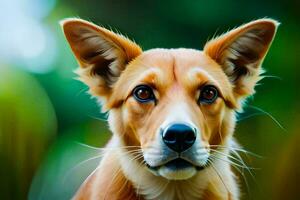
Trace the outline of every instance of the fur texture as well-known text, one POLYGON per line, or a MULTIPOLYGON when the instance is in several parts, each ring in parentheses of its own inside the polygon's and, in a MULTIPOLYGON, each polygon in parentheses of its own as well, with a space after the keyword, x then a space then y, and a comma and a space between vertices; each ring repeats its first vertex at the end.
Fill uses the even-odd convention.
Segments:
POLYGON ((108 111, 109 115, 108 122, 113 135, 105 150, 103 159, 95 171, 89 176, 75 195, 73 199, 133 199, 194 200, 238 200, 240 195, 237 178, 232 171, 230 163, 231 153, 236 147, 233 137, 234 128, 236 123, 235 113, 242 108, 243 100, 254 93, 255 84, 259 81, 262 70, 261 65, 274 37, 278 23, 271 19, 262 19, 251 22, 213 39, 206 44, 203 51, 188 49, 155 49, 144 51, 136 44, 123 36, 80 19, 68 19, 61 22, 66 37, 75 56, 80 66, 77 72, 79 79, 89 86, 91 94, 98 99, 102 106, 103 111, 108 111), (161 141, 160 130, 164 129, 173 122, 181 122, 194 127, 197 134, 196 140, 192 147, 181 154, 192 166, 185 170, 171 170, 164 166, 169 161, 176 158, 177 154, 165 146, 161 141), (146 85, 152 88, 156 100, 142 103, 133 97, 133 89, 139 85, 146 85), (218 91, 218 98, 211 104, 199 103, 199 97, 205 85, 213 85, 218 91), (194 166, 202 166, 199 171, 194 166), (158 166, 152 168, 148 166, 158 166))

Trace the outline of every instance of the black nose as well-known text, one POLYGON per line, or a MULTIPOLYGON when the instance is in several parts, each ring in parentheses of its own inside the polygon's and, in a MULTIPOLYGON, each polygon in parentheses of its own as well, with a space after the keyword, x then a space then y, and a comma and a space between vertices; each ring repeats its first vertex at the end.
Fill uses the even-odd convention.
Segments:
POLYGON ((195 141, 196 139, 196 133, 194 129, 187 125, 183 124, 174 124, 170 126, 163 132, 162 137, 165 144, 171 149, 179 153, 184 151, 191 147, 195 141))

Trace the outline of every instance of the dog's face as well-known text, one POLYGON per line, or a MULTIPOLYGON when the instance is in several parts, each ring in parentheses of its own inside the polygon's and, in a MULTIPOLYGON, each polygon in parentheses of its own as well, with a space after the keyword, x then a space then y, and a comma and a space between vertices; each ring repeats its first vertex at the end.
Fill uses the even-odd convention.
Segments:
POLYGON ((71 19, 63 22, 64 32, 81 67, 78 71, 81 80, 90 87, 90 93, 100 99, 104 109, 109 111, 109 123, 112 130, 126 146, 134 146, 142 149, 142 159, 138 161, 146 165, 150 171, 157 175, 170 179, 188 179, 214 161, 210 157, 216 148, 225 146, 232 135, 235 124, 235 111, 241 107, 242 99, 254 93, 254 86, 260 78, 261 64, 273 39, 277 25, 275 21, 266 19, 254 21, 212 40, 206 44, 203 51, 188 49, 155 49, 143 52, 136 44, 122 36, 87 22, 76 19, 71 19))
POLYGON ((145 52, 128 65, 115 86, 115 92, 112 99, 113 103, 119 102, 120 108, 114 112, 114 117, 120 115, 112 125, 122 122, 122 128, 115 132, 120 132, 128 134, 127 145, 140 145, 143 151, 143 157, 150 170, 169 179, 178 179, 190 177, 207 164, 210 151, 210 146, 220 145, 232 131, 234 114, 232 109, 236 102, 233 96, 232 88, 230 82, 217 63, 202 52, 194 50, 182 49, 170 50, 156 49, 145 52))

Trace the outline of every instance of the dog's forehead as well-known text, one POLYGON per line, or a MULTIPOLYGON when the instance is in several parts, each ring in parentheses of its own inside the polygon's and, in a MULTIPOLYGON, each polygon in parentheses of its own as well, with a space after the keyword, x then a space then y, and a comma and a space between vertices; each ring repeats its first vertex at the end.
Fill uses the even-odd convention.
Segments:
POLYGON ((204 76, 207 78, 217 75, 218 76, 223 73, 219 65, 208 56, 204 52, 192 49, 187 49, 181 48, 179 49, 154 49, 146 51, 141 55, 140 59, 141 63, 146 66, 152 68, 159 68, 162 73, 166 76, 170 76, 171 73, 177 81, 178 77, 179 78, 195 72, 195 68, 199 69, 198 72, 202 71, 204 76))
POLYGON ((139 58, 143 66, 147 67, 143 69, 151 72, 145 76, 147 78, 149 74, 152 76, 157 74, 158 79, 162 88, 167 88, 175 84, 179 84, 184 86, 180 88, 190 89, 205 83, 214 84, 223 92, 224 96, 230 96, 232 92, 232 87, 221 66, 212 59, 202 51, 191 49, 178 48, 180 49, 155 49, 149 50, 143 53, 139 58), (159 69, 157 70, 150 70, 152 69, 159 69))
POLYGON ((191 93, 202 85, 207 83, 216 85, 220 90, 225 98, 232 100, 232 88, 228 79, 220 66, 202 51, 190 49, 153 49, 144 52, 130 63, 115 85, 113 91, 113 93, 110 99, 111 107, 119 105, 119 103, 128 98, 128 97, 136 86, 142 84, 147 84, 157 89, 162 94, 174 94, 175 91, 181 93, 183 90, 191 93))
POLYGON ((218 86, 226 93, 230 92, 230 86, 225 74, 219 65, 203 52, 201 51, 190 49, 154 49, 143 52, 139 57, 132 61, 121 76, 115 87, 114 91, 119 94, 122 90, 124 93, 124 97, 130 93, 134 87, 140 84, 147 84, 154 85, 157 89, 165 90, 177 84, 184 86, 180 88, 191 89, 198 86, 201 83, 214 83, 218 86))
POLYGON ((161 67, 168 67, 185 68, 193 66, 198 66, 205 65, 213 61, 201 51, 190 49, 178 48, 180 49, 154 49, 146 51, 142 54, 141 58, 144 62, 154 66, 161 67))

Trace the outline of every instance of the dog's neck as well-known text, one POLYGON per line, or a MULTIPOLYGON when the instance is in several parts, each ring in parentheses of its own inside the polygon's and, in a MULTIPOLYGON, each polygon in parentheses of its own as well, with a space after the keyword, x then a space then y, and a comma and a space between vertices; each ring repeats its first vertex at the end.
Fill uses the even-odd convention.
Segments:
MULTIPOLYGON (((135 160, 133 156, 120 149, 118 153, 118 159, 124 174, 132 183, 136 191, 137 195, 141 195, 147 200, 155 199, 174 200, 178 199, 186 200, 201 199, 209 184, 217 182, 222 182, 220 190, 228 190, 224 185, 222 178, 224 171, 230 170, 230 166, 226 163, 218 161, 214 163, 214 167, 210 166, 203 170, 198 172, 195 176, 188 180, 174 181, 163 178, 155 175, 148 170, 146 166, 139 163, 135 160)), ((223 159, 227 159, 226 157, 223 159)))

